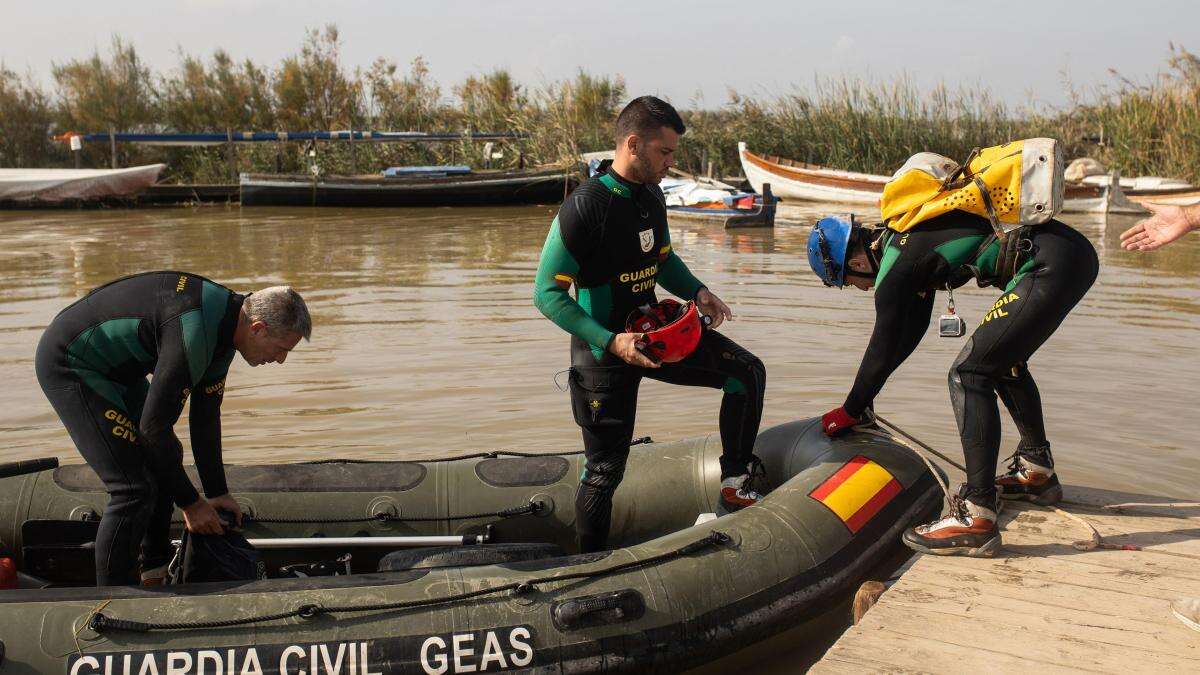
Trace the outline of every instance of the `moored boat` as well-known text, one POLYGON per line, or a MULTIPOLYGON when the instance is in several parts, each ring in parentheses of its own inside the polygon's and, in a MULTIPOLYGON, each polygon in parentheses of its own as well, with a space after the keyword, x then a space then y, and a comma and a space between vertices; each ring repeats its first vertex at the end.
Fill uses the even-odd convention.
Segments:
POLYGON ((739 157, 745 176, 755 190, 761 193, 763 183, 769 183, 776 195, 785 200, 791 199, 832 203, 859 204, 877 204, 884 185, 891 177, 838 170, 767 155, 758 155, 749 151, 745 142, 738 142, 739 157))
MULTIPOLYGON (((750 152, 744 142, 739 142, 738 151, 744 174, 757 191, 763 183, 770 183, 776 194, 784 199, 876 206, 889 176, 843 171, 750 152)), ((1151 180, 1147 177, 1124 179, 1105 176, 1103 180, 1092 179, 1066 185, 1062 212, 1068 213, 1103 214, 1107 213, 1132 214, 1146 213, 1142 203, 1187 204, 1200 202, 1200 188, 1165 179, 1151 180)))
POLYGON ((106 203, 132 199, 157 181, 160 174, 166 167, 163 163, 120 169, 0 169, 0 205, 22 207, 106 203))
POLYGON ((575 173, 564 169, 552 167, 514 170, 479 170, 465 174, 451 173, 427 173, 369 176, 335 176, 240 174, 241 205, 246 206, 331 206, 354 207, 452 206, 559 203, 575 182, 575 173))
MULTIPOLYGON (((5 672, 133 673, 262 672, 488 672, 535 669, 557 672, 674 671, 731 653, 825 611, 832 600, 854 590, 867 571, 897 550, 901 530, 938 512, 942 494, 929 470, 911 452, 884 438, 859 433, 830 441, 815 418, 781 425, 762 432, 754 448, 767 467, 769 495, 758 505, 713 519, 696 517, 716 510, 720 480, 718 438, 636 445, 614 503, 612 551, 573 555, 574 493, 583 459, 580 453, 545 455, 488 453, 444 461, 359 463, 342 461, 228 468, 230 487, 252 517, 245 534, 251 538, 306 537, 341 545, 340 537, 456 536, 493 543, 434 549, 357 545, 352 574, 140 588, 60 587, 0 591, 0 646, 5 672)), ((72 553, 70 532, 90 526, 79 519, 102 509, 107 495, 87 466, 0 466, 0 535, 24 572, 52 581, 92 553, 85 545, 72 553)), ((312 554, 300 548, 270 548, 270 569, 312 554)))

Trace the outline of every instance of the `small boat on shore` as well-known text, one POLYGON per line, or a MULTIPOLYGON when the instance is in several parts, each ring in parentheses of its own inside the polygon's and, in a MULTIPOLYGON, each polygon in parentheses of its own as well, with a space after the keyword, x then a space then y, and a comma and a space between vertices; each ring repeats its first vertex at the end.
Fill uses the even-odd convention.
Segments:
MULTIPOLYGON (((770 183, 776 194, 783 199, 876 206, 889 176, 851 172, 750 152, 744 142, 738 142, 739 157, 746 177, 757 191, 763 183, 770 183)), ((1175 182, 1169 188, 1142 178, 1123 179, 1115 175, 1094 178, 1078 183, 1068 183, 1065 187, 1063 212, 1097 214, 1111 213, 1136 215, 1147 212, 1141 204, 1148 202, 1183 205, 1200 202, 1200 188, 1175 182)))
POLYGON ((769 184, 763 184, 759 194, 745 192, 717 180, 673 170, 677 177, 667 177, 660 182, 669 216, 708 221, 720 221, 726 229, 754 227, 773 227, 778 199, 773 195, 769 184))
POLYGON ((575 493, 584 459, 579 451, 547 455, 495 452, 434 461, 339 461, 228 467, 229 487, 250 517, 243 532, 263 552, 269 579, 140 587, 92 587, 95 517, 108 499, 98 478, 86 465, 58 466, 55 459, 0 464, 0 557, 14 557, 22 588, 0 591, 0 668, 16 673, 67 672, 75 675, 226 672, 416 673, 477 672, 676 672, 724 656, 827 612, 877 566, 897 554, 902 529, 937 514, 943 497, 934 476, 912 452, 884 437, 860 433, 829 440, 813 418, 766 429, 754 446, 767 470, 762 504, 718 517, 720 440, 713 437, 635 445, 613 505, 611 551, 580 554, 574 544, 575 493), (282 571, 325 561, 342 552, 324 574, 280 577, 282 571))
POLYGON ((156 183, 161 172, 166 168, 166 164, 153 164, 122 169, 0 169, 0 207, 21 208, 116 203, 133 200, 148 187, 156 183))
POLYGON ((561 168, 547 167, 530 169, 457 172, 394 172, 390 175, 364 176, 344 176, 278 175, 243 173, 240 177, 241 205, 246 206, 319 206, 352 207, 455 206, 470 206, 559 203, 576 182, 575 173, 561 168))

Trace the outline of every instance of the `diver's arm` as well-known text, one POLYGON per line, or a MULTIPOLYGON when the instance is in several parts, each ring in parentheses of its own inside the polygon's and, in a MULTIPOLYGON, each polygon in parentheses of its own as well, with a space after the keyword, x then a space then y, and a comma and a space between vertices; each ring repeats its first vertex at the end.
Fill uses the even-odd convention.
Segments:
POLYGON ((861 419, 863 412, 870 407, 890 376, 916 348, 927 329, 933 306, 933 292, 917 293, 910 282, 911 274, 905 271, 893 270, 883 285, 875 290, 876 319, 870 340, 851 390, 843 406, 848 415, 861 419))
POLYGON ((589 315, 569 293, 570 286, 577 281, 580 270, 578 255, 591 239, 590 233, 595 231, 597 223, 587 222, 595 218, 594 214, 581 213, 574 206, 576 200, 568 200, 552 224, 541 254, 535 279, 534 304, 543 314, 561 328, 595 346, 606 350, 615 335, 589 315), (572 240, 574 251, 566 242, 572 240))

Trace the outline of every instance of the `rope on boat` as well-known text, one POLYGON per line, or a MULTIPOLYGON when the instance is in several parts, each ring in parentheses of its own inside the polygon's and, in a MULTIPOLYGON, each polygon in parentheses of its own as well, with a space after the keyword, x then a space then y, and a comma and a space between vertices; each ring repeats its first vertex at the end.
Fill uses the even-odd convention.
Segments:
POLYGON ((623 563, 602 569, 552 576, 546 576, 434 598, 385 603, 325 606, 318 604, 306 604, 288 611, 213 621, 167 623, 153 623, 110 617, 96 609, 87 620, 87 626, 98 634, 107 631, 144 632, 225 628, 279 620, 294 617, 309 619, 328 614, 369 612, 374 611, 395 611, 448 604, 511 591, 516 596, 538 591, 537 586, 553 582, 604 577, 628 570, 653 566, 729 543, 732 538, 724 532, 713 530, 705 537, 670 551, 646 558, 623 563))
POLYGON ((946 502, 951 502, 951 493, 948 486, 943 479, 941 471, 937 469, 932 461, 919 448, 907 441, 911 441, 924 448, 959 469, 965 473, 965 468, 894 425, 868 410, 869 416, 864 424, 853 427, 853 430, 890 441, 898 441, 914 453, 924 462, 944 493, 946 502), (881 431, 871 426, 876 420, 900 434, 900 438, 881 431))

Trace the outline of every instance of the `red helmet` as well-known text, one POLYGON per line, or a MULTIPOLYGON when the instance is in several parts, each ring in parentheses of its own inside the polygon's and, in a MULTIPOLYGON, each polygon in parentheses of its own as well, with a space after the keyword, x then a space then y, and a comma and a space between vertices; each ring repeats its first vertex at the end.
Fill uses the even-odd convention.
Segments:
POLYGON ((627 320, 626 332, 644 334, 644 340, 639 343, 639 350, 652 361, 670 363, 681 361, 693 352, 699 343, 702 331, 701 317, 694 301, 684 305, 673 299, 665 299, 653 305, 645 305, 632 312, 627 320))

